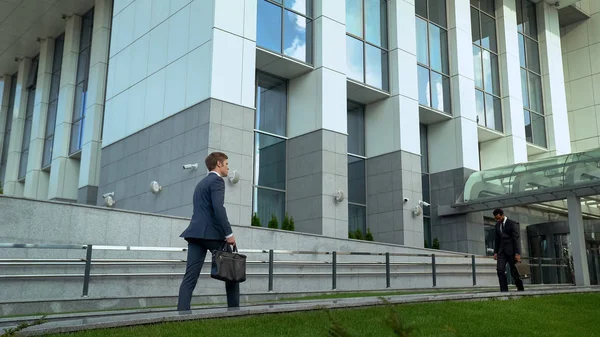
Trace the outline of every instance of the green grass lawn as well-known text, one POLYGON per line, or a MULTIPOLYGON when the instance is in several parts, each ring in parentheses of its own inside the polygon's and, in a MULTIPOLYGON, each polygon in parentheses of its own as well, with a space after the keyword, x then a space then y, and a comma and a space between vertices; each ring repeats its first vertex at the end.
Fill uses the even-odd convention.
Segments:
POLYGON ((471 289, 443 289, 439 290, 437 289, 418 291, 398 291, 376 292, 348 292, 317 295, 313 295, 298 297, 283 298, 276 300, 270 300, 266 302, 283 301, 312 300, 338 299, 347 298, 392 296, 423 294, 437 294, 461 292, 477 293, 489 291, 496 291, 495 286, 494 288, 476 289, 475 290, 471 289))
MULTIPOLYGON (((416 329, 410 336, 574 336, 600 336, 600 293, 553 295, 506 300, 422 303, 391 306, 383 306, 355 309, 331 310, 331 316, 353 336, 395 336, 386 323, 391 311, 395 310, 402 321, 407 325, 416 329)), ((326 311, 317 311, 220 319, 210 319, 113 329, 87 331, 67 335, 74 337, 119 336, 127 337, 208 336, 230 335, 241 336, 274 336, 278 337, 295 336, 328 336, 331 323, 326 311)))

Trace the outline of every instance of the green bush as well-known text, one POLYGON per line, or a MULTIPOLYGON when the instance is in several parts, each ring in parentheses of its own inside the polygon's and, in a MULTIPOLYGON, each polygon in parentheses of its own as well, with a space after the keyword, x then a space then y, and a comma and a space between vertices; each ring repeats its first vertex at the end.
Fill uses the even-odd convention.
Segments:
POLYGON ((286 212, 283 220, 281 229, 284 230, 290 231, 294 231, 294 227, 293 216, 291 219, 288 215, 287 212, 286 212))
POLYGON ((367 233, 366 231, 365 239, 368 241, 374 241, 374 239, 372 234, 369 227, 368 229, 367 227, 367 233))
POLYGON ((355 232, 355 239, 360 240, 364 240, 363 234, 361 230, 359 229, 358 228, 355 232))
POLYGON ((274 229, 278 229, 279 227, 278 221, 275 215, 273 213, 271 219, 268 223, 268 228, 274 229))
POLYGON ((355 239, 355 232, 351 231, 349 231, 348 234, 348 238, 351 239, 355 239))
POLYGON ((288 230, 291 231, 295 231, 295 227, 294 218, 292 217, 290 217, 290 220, 288 230))
POLYGON ((251 226, 262 227, 260 220, 257 215, 258 214, 254 213, 251 220, 251 226))
POLYGON ((427 240, 424 240, 424 248, 430 248, 428 243, 427 240))
POLYGON ((440 244, 438 239, 436 236, 436 239, 435 237, 431 248, 436 249, 440 249, 440 244))

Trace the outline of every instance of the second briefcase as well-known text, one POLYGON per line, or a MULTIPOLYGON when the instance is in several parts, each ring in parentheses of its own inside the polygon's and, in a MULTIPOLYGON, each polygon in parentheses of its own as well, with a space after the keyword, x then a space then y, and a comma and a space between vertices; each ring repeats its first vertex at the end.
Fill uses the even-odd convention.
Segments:
POLYGON ((212 256, 211 277, 223 281, 240 283, 246 281, 246 256, 238 253, 237 249, 234 245, 233 251, 228 244, 225 244, 221 250, 214 250, 212 256))
POLYGON ((528 279, 531 277, 531 273, 529 264, 527 263, 521 262, 517 262, 515 265, 520 279, 528 279))

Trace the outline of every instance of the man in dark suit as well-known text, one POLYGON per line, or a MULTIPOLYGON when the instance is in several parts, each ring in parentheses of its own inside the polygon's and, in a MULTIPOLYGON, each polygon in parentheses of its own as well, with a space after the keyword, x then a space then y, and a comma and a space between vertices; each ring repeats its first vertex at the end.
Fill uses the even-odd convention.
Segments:
POLYGON ((497 209, 492 212, 497 223, 496 224, 496 231, 494 253, 494 259, 497 260, 497 271, 501 292, 508 292, 508 284, 506 274, 506 264, 508 263, 509 267, 518 290, 523 291, 524 287, 516 268, 515 263, 521 261, 521 250, 519 228, 518 222, 508 219, 504 214, 503 209, 497 209))
MULTIPOLYGON (((222 248, 225 243, 235 246, 236 242, 224 206, 225 185, 222 177, 228 175, 228 157, 222 152, 212 152, 205 160, 206 167, 211 172, 196 185, 193 197, 193 215, 189 226, 181 235, 188 243, 188 253, 186 271, 179 290, 178 311, 190 310, 192 296, 208 250, 212 251, 222 248)), ((226 290, 228 307, 239 307, 239 283, 226 282, 226 290)))

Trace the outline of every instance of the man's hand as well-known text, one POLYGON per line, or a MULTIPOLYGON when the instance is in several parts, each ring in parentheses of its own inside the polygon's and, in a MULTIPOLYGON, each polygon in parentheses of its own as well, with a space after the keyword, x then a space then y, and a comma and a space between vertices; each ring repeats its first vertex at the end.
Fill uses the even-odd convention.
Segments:
POLYGON ((497 260, 497 254, 494 254, 493 259, 496 260, 497 260))
POLYGON ((515 260, 516 262, 520 262, 521 261, 521 257, 520 254, 516 254, 515 256, 515 260))
POLYGON ((231 245, 234 245, 235 247, 236 243, 235 238, 236 237, 232 236, 228 238, 226 238, 226 242, 231 245))

